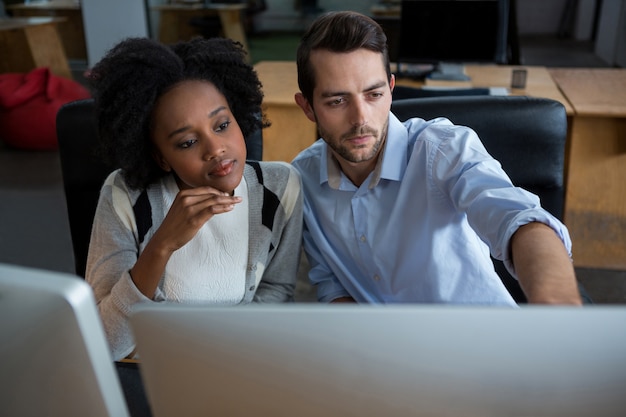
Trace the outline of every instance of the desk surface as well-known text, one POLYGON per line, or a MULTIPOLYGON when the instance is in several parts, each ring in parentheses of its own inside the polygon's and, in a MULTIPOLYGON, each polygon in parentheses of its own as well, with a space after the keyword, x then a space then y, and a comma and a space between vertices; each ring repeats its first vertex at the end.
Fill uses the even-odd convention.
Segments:
POLYGON ((72 75, 62 43, 58 33, 57 23, 67 21, 65 16, 53 17, 19 17, 4 19, 0 19, 0 62, 0 73, 27 73, 38 67, 48 67, 56 75, 67 78, 72 80, 72 75))
POLYGON ((400 17, 401 13, 401 4, 376 4, 370 7, 370 13, 375 17, 400 17))
POLYGON ((20 29, 33 26, 43 25, 50 24, 54 24, 66 21, 66 17, 17 17, 15 18, 0 18, 0 30, 7 30, 20 29))
POLYGON ((254 66, 263 85, 264 101, 280 105, 296 105, 294 97, 295 93, 300 91, 297 82, 297 69, 295 61, 261 61, 254 66))
POLYGON ((75 0, 50 0, 48 1, 39 1, 31 2, 27 4, 23 3, 19 4, 7 5, 6 8, 8 10, 29 9, 31 10, 35 9, 46 10, 80 10, 80 5, 79 1, 75 0))
POLYGON ((241 20, 241 11, 247 7, 246 3, 226 4, 212 3, 208 5, 200 4, 184 5, 186 4, 171 4, 152 6, 151 9, 160 12, 159 35, 159 41, 170 44, 191 39, 194 37, 203 35, 200 30, 190 25, 190 19, 207 15, 218 15, 220 20, 223 36, 232 39, 241 43, 246 51, 248 51, 248 46, 245 32, 241 20))
POLYGON ((173 4, 157 5, 149 7, 153 10, 162 11, 174 11, 197 10, 207 9, 214 10, 243 10, 248 6, 244 3, 235 3, 231 4, 219 3, 210 3, 207 5, 201 4, 186 4, 176 3, 178 4, 173 4))
POLYGON ((573 241, 573 257, 575 266, 589 268, 626 269, 626 212, 626 154, 624 144, 626 128, 626 69, 594 68, 562 68, 550 70, 552 77, 574 107, 574 114, 570 121, 570 129, 565 211, 564 219, 573 241))
POLYGON ((549 71, 558 86, 570 102, 576 114, 584 116, 603 116, 626 117, 626 69, 610 69, 606 68, 596 69, 571 68, 549 69, 549 71))

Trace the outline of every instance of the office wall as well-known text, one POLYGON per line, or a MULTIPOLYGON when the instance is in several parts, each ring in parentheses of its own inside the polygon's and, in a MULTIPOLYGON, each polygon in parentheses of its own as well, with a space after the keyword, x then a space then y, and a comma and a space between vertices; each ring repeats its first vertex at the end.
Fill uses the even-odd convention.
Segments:
POLYGON ((159 28, 160 20, 160 12, 151 10, 151 7, 156 6, 163 5, 169 3, 169 0, 145 0, 149 22, 149 36, 154 39, 158 39, 159 28))
POLYGON ((598 28, 597 41, 595 47, 595 53, 601 58, 609 64, 622 67, 626 67, 626 0, 604 0, 603 3, 598 28))
POLYGON ((516 0, 517 10, 518 30, 521 35, 546 35, 559 34, 572 37, 579 40, 591 40, 593 35, 593 28, 596 4, 599 0, 516 0))
POLYGON ((81 6, 85 31, 85 37, 88 61, 88 67, 91 67, 100 60, 109 49, 121 40, 127 37, 148 37, 148 22, 144 0, 81 0, 81 6))

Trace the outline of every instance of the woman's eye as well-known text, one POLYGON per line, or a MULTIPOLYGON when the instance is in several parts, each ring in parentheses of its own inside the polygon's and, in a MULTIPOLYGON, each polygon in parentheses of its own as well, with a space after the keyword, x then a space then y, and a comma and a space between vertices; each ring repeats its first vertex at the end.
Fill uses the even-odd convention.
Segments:
POLYGON ((190 147, 198 141, 195 139, 188 139, 179 144, 179 147, 185 149, 190 147))
POLYGON ((221 123, 216 130, 216 132, 219 132, 224 130, 228 128, 228 127, 231 123, 230 121, 226 121, 226 122, 221 123))

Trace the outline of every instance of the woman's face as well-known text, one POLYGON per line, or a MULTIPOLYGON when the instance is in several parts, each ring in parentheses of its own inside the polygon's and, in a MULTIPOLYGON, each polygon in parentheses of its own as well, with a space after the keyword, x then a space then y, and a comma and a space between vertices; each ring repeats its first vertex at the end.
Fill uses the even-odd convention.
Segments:
POLYGON ((155 149, 155 158, 162 170, 176 173, 179 189, 194 188, 200 186, 210 186, 230 194, 240 184, 246 159, 246 149, 243 135, 231 111, 225 98, 215 86, 209 82, 192 80, 181 82, 161 96, 158 100, 152 114, 151 136, 155 149))

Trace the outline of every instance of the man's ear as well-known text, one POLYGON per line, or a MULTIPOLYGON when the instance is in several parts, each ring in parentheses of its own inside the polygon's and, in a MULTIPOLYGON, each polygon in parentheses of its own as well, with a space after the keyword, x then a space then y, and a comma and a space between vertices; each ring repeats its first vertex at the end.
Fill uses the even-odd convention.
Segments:
POLYGON ((160 168, 166 172, 171 172, 171 167, 167 161, 163 158, 161 154, 157 149, 153 149, 152 152, 152 156, 155 161, 160 168))
POLYGON ((393 93, 393 90, 395 86, 395 75, 393 74, 391 74, 390 83, 390 89, 393 93))
POLYGON ((301 92, 299 92, 295 94, 295 100, 298 105, 303 111, 304 113, 310 121, 315 122, 316 122, 316 120, 314 112, 312 107, 309 103, 307 99, 305 98, 301 92))

